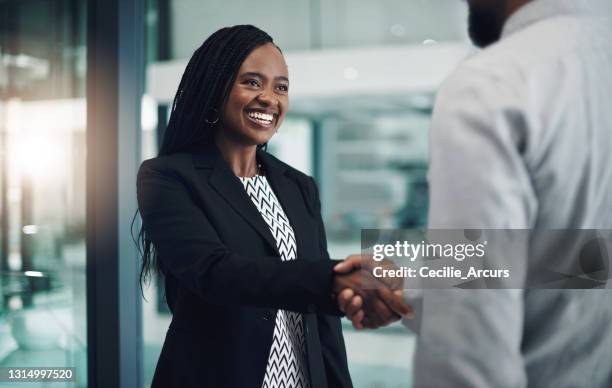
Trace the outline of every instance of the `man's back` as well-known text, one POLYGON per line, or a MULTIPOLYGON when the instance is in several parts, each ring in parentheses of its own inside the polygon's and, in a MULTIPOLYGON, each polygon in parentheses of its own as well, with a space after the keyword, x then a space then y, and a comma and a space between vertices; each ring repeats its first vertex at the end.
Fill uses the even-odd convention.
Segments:
MULTIPOLYGON (((506 88, 511 88, 516 98, 513 105, 524 115, 526 128, 523 158, 530 175, 538 206, 532 228, 581 228, 612 229, 612 217, 602 217, 602 211, 612 215, 612 47, 612 27, 610 19, 600 19, 597 15, 560 13, 524 26, 520 13, 508 21, 505 30, 505 38, 465 64, 496 75, 506 88)), ((542 6, 537 1, 525 7, 542 6)))
MULTIPOLYGON (((589 12, 580 1, 554 0, 536 0, 521 9, 507 21, 502 40, 463 64, 443 86, 438 97, 432 127, 430 179, 431 189, 430 228, 542 229, 612 229, 612 42, 612 23, 600 13, 589 12)), ((424 293, 423 319, 416 358, 416 386, 508 386, 603 387, 612 385, 612 295, 609 290, 432 290, 424 293)), ((563 254, 567 242, 550 239, 532 239, 529 249, 529 260, 548 260, 563 254)))

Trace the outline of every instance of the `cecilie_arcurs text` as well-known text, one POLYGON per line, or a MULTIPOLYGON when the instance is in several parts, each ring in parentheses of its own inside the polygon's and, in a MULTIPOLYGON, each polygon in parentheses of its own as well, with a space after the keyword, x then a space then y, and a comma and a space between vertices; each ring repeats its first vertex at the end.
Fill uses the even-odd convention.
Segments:
POLYGON ((425 266, 419 268, 399 267, 390 269, 381 266, 372 267, 372 275, 377 278, 434 278, 461 279, 465 280, 483 278, 510 278, 510 271, 507 269, 480 269, 470 266, 467 271, 451 266, 447 266, 440 268, 432 268, 425 266))

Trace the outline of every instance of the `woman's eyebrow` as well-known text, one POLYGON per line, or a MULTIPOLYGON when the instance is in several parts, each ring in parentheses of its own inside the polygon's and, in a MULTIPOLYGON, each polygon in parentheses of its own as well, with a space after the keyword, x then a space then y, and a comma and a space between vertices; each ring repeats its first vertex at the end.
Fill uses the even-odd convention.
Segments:
MULTIPOLYGON (((256 72, 246 72, 242 74, 241 73, 240 77, 254 77, 262 79, 267 79, 267 77, 260 73, 256 72)), ((277 81, 284 81, 288 83, 289 81, 289 79, 287 77, 283 76, 279 76, 275 77, 276 82, 277 81)))
POLYGON ((246 72, 239 75, 242 77, 253 77, 265 79, 266 78, 263 74, 255 72, 246 72))
POLYGON ((287 77, 283 76, 279 76, 275 77, 275 80, 280 81, 284 81, 288 83, 289 81, 289 79, 287 77))

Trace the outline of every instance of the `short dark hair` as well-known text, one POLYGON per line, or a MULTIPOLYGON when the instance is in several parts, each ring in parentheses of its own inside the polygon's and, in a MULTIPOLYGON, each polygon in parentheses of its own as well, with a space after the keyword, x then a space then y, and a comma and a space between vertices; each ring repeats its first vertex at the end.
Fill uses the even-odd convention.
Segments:
MULTIPOLYGON (((180 82, 173 103, 170 118, 163 137, 159 152, 160 156, 181 152, 192 151, 214 141, 214 132, 218 123, 212 115, 216 114, 218 119, 241 65, 249 54, 256 48, 267 43, 274 43, 272 38, 265 32, 253 25, 238 25, 220 29, 207 38, 193 54, 187 65, 180 82)), ((143 284, 149 280, 153 269, 160 275, 162 270, 155 250, 150 239, 142 226, 134 239, 142 259, 140 278, 140 286, 143 293, 143 284)), ((132 222, 133 227, 138 211, 132 222)))

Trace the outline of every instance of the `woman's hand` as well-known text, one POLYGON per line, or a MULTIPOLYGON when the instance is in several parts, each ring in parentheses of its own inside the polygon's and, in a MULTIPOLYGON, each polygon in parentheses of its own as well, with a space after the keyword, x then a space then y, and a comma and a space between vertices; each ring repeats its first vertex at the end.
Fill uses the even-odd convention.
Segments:
MULTIPOLYGON (((403 285, 401 279, 385 279, 381 280, 373 277, 370 269, 360 255, 351 255, 335 267, 336 274, 334 278, 334 291, 339 307, 352 322, 355 329, 370 328, 376 328, 387 325, 398 320, 403 316, 407 318, 412 318, 412 308, 403 301, 401 289, 403 285)), ((376 264, 389 267, 395 265, 389 261, 383 261, 376 264)))

